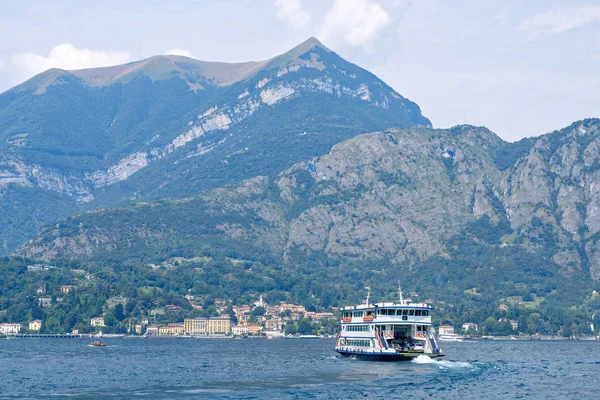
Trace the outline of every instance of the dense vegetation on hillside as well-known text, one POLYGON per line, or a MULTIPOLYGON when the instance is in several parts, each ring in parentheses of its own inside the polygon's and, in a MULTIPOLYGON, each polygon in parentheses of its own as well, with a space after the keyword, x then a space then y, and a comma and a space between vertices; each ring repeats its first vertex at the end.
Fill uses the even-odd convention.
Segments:
MULTIPOLYGON (((482 334, 517 334, 570 335, 591 334, 590 325, 594 314, 600 313, 599 287, 577 275, 562 275, 556 266, 546 260, 536 260, 536 256, 517 249, 496 250, 474 243, 470 245, 463 241, 452 252, 452 263, 442 257, 412 268, 391 268, 385 263, 372 263, 367 266, 324 261, 295 265, 266 264, 256 261, 231 258, 214 252, 212 256, 192 259, 176 258, 162 265, 126 265, 115 263, 58 263, 46 271, 27 271, 27 260, 15 258, 0 259, 0 322, 18 322, 26 324, 30 319, 42 319, 44 332, 91 331, 90 318, 104 314, 109 322, 105 332, 124 332, 128 323, 134 323, 154 309, 170 305, 181 306, 182 310, 152 318, 162 323, 180 321, 185 317, 216 315, 213 299, 226 299, 233 305, 251 304, 263 293, 271 305, 283 301, 304 305, 309 310, 323 310, 360 302, 366 295, 365 286, 371 286, 373 301, 395 300, 398 281, 406 291, 417 292, 416 301, 433 301, 435 326, 450 322, 458 328, 465 322, 473 322, 483 326, 482 334), (202 311, 194 310, 183 296, 194 295, 206 308, 202 311), (125 307, 109 307, 110 299, 116 297, 126 299, 125 307), (39 306, 39 297, 52 297, 52 306, 45 308, 39 306), (60 292, 60 285, 74 285, 75 289, 66 294, 60 292), (508 323, 510 319, 519 321, 519 329, 514 332, 508 323), (520 266, 548 264, 544 271, 520 266), (47 294, 35 294, 39 287, 45 287, 47 294), (508 311, 499 310, 500 303, 508 306, 508 311)), ((292 333, 298 324, 288 327, 292 333)))

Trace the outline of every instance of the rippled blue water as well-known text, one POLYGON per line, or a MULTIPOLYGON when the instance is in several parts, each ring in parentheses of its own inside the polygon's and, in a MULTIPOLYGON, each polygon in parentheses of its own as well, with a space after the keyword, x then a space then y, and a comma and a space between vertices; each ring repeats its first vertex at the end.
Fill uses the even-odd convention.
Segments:
POLYGON ((406 398, 470 399, 531 398, 596 399, 600 390, 600 341, 483 341, 444 344, 447 359, 425 363, 387 363, 364 361, 338 357, 332 350, 334 342, 326 339, 272 340, 186 339, 121 339, 106 339, 107 348, 88 347, 89 340, 80 339, 0 339, 0 398, 137 398, 144 399, 243 398, 262 399, 293 398, 338 399, 361 398, 385 399, 406 398))

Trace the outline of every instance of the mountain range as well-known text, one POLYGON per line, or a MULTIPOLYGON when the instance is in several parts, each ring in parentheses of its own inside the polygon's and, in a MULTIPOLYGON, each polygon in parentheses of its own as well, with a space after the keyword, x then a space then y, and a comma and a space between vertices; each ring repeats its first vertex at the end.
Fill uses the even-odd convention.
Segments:
POLYGON ((598 153, 600 120, 580 121, 560 131, 518 143, 506 143, 484 127, 460 126, 445 130, 421 127, 397 128, 360 135, 335 145, 329 153, 298 163, 274 176, 261 175, 232 185, 189 197, 146 202, 124 207, 91 211, 43 229, 40 235, 20 249, 17 254, 48 260, 63 257, 85 260, 101 257, 119 259, 138 258, 148 262, 160 262, 175 256, 197 257, 218 247, 233 255, 280 262, 337 260, 364 263, 386 260, 391 264, 412 264, 435 256, 451 258, 448 242, 457 237, 469 237, 480 246, 500 248, 510 252, 517 248, 542 255, 545 262, 558 264, 565 275, 580 271, 594 279, 600 278, 599 236, 598 153))
POLYGON ((417 270, 432 278, 449 263, 467 270, 511 265, 551 279, 583 279, 593 282, 600 278, 600 120, 588 119, 551 133, 509 144, 485 128, 465 125, 435 130, 416 104, 408 100, 371 73, 347 61, 312 38, 284 54, 265 61, 234 64, 205 62, 179 56, 159 56, 120 66, 73 71, 51 69, 0 95, 0 233, 3 252, 41 260, 159 264, 175 258, 193 259, 217 254, 233 259, 253 260, 268 265, 319 265, 324 268, 340 265, 383 265, 412 274, 417 270))
POLYGON ((327 153, 332 146, 360 133, 393 127, 432 126, 416 104, 406 99, 372 74, 344 60, 312 37, 283 55, 265 61, 234 64, 200 61, 180 56, 159 56, 120 66, 72 71, 51 69, 0 95, 0 252, 7 254, 32 237, 43 226, 86 210, 169 197, 181 197, 255 176, 273 174, 309 158, 327 153))

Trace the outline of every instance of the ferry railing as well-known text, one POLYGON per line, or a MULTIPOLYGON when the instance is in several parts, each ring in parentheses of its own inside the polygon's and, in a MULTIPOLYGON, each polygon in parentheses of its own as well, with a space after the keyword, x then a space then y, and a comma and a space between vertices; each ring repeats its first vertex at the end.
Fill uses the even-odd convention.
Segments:
POLYGON ((432 331, 428 331, 428 338, 433 351, 434 352, 438 351, 438 353, 440 349, 435 337, 434 333, 432 331))
POLYGON ((388 348, 387 344, 385 340, 382 341, 380 336, 376 329, 375 331, 375 335, 381 348, 385 348, 387 350, 388 348), (383 341, 383 345, 382 343, 383 341))

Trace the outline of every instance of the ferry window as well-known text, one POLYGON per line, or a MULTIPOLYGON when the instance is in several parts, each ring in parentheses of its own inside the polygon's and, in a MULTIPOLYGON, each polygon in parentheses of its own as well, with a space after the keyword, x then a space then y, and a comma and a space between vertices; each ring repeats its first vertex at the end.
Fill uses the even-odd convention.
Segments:
POLYGON ((403 310, 400 309, 396 310, 396 315, 398 315, 398 316, 402 315, 402 311, 403 310))
POLYGON ((408 310, 404 309, 402 314, 403 316, 407 316, 408 314, 408 310))
POLYGON ((369 330, 369 326, 367 325, 351 325, 347 327, 347 330, 350 332, 366 332, 369 330))
POLYGON ((427 310, 423 310, 423 314, 421 315, 425 316, 428 316, 429 311, 427 310))
POLYGON ((409 316, 414 316, 414 311, 416 310, 411 310, 413 309, 409 310, 409 316))
POLYGON ((370 340, 348 340, 347 343, 351 346, 366 347, 370 347, 370 340))
POLYGON ((388 310, 384 309, 382 311, 382 315, 388 315, 388 310))
POLYGON ((415 316, 421 316, 421 310, 415 310, 415 316))

